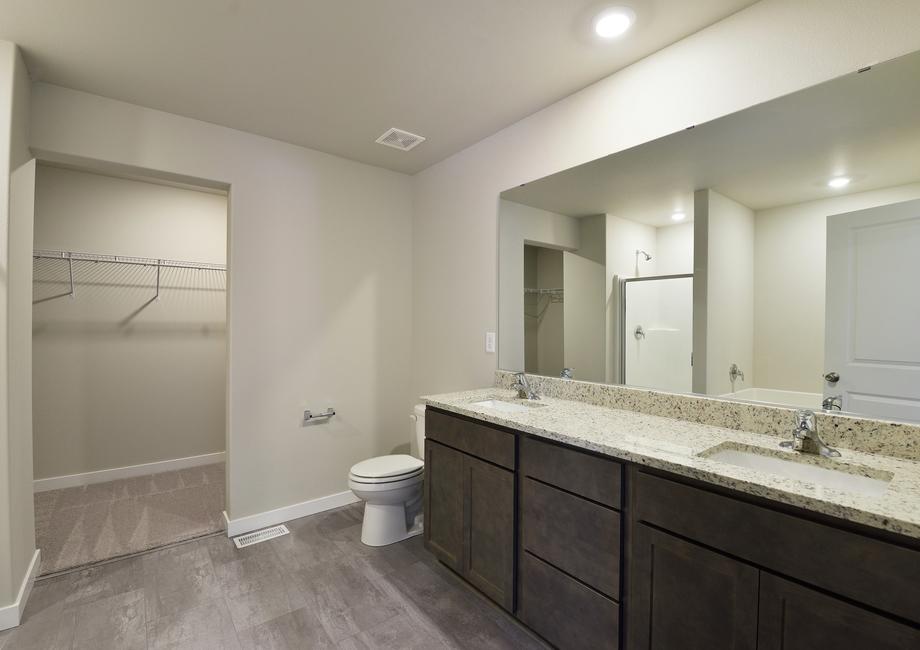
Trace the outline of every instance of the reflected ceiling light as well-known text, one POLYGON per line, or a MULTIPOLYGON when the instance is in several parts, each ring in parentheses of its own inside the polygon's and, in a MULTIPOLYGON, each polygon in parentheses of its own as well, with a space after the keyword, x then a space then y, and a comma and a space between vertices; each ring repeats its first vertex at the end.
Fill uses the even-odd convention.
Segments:
POLYGON ((594 23, 594 29, 596 34, 600 37, 606 39, 612 39, 622 35, 631 27, 635 20, 635 13, 632 9, 625 7, 613 7, 605 10, 596 17, 594 23))
POLYGON ((676 222, 682 221, 686 218, 686 214, 685 213, 681 211, 676 211, 678 212, 674 212, 671 216, 672 220, 676 222))
POLYGON ((828 186, 835 189, 839 189, 847 186, 851 181, 850 177, 843 176, 839 176, 833 178, 828 181, 828 186))

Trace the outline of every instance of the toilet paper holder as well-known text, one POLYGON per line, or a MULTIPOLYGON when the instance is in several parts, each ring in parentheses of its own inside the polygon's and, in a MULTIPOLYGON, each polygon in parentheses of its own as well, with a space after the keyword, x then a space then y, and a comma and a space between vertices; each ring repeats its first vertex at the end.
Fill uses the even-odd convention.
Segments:
POLYGON ((325 412, 313 414, 310 410, 305 410, 304 413, 303 422, 307 423, 320 420, 327 420, 336 414, 334 408, 328 407, 325 412))

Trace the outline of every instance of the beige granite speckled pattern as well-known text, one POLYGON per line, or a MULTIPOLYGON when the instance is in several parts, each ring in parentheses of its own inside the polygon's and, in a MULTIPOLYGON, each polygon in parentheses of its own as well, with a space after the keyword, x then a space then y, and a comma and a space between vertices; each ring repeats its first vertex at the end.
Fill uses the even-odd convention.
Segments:
MULTIPOLYGON (((613 408, 707 424, 731 429, 785 437, 790 437, 794 409, 741 402, 699 395, 671 393, 639 388, 528 375, 528 379, 541 395, 613 408)), ((827 444, 870 453, 874 453, 920 462, 920 426, 902 423, 818 412, 816 416, 819 432, 827 444)), ((510 389, 514 382, 514 373, 498 370, 495 377, 495 387, 510 389)))
MULTIPOLYGON (((713 447, 729 443, 776 452, 779 442, 776 436, 739 430, 747 422, 741 409, 719 421, 733 426, 717 426, 687 419, 676 419, 567 399, 559 399, 545 394, 539 407, 512 413, 474 406, 470 403, 487 399, 516 401, 516 392, 501 388, 488 388, 478 390, 424 397, 422 401, 432 406, 624 460, 857 523, 920 539, 920 463, 899 458, 841 448, 841 457, 832 462, 849 466, 847 471, 875 477, 891 475, 891 481, 883 494, 875 496, 833 489, 760 471, 735 466, 700 455, 713 447)), ((676 401, 674 415, 688 415, 688 403, 676 401)), ((698 411, 689 411, 698 418, 703 417, 698 411)))

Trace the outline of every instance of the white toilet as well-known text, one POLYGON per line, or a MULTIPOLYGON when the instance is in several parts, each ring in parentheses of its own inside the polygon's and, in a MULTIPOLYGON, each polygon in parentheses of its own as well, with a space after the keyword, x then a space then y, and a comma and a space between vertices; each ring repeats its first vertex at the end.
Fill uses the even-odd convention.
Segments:
MULTIPOLYGON (((355 464, 349 472, 348 485, 355 495, 365 501, 365 506, 361 539, 364 544, 371 546, 383 546, 404 540, 422 532, 422 494, 424 461, 410 455, 398 454, 375 457, 355 464)), ((414 415, 419 454, 424 456, 425 405, 415 405, 414 415)))

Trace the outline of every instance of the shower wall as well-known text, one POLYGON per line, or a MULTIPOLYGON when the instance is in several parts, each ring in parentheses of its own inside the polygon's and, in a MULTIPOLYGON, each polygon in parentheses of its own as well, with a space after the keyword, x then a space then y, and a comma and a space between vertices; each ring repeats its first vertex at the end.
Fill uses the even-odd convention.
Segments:
MULTIPOLYGON (((67 264, 57 260, 34 260, 33 329, 34 473, 36 479, 67 475, 219 452, 225 450, 226 332, 225 272, 163 269, 161 299, 151 302, 156 286, 155 268, 75 262, 76 297, 51 298, 69 290, 67 264)), ((105 254, 225 263, 227 246, 227 200, 222 195, 41 165, 37 173, 34 248, 105 254)))

